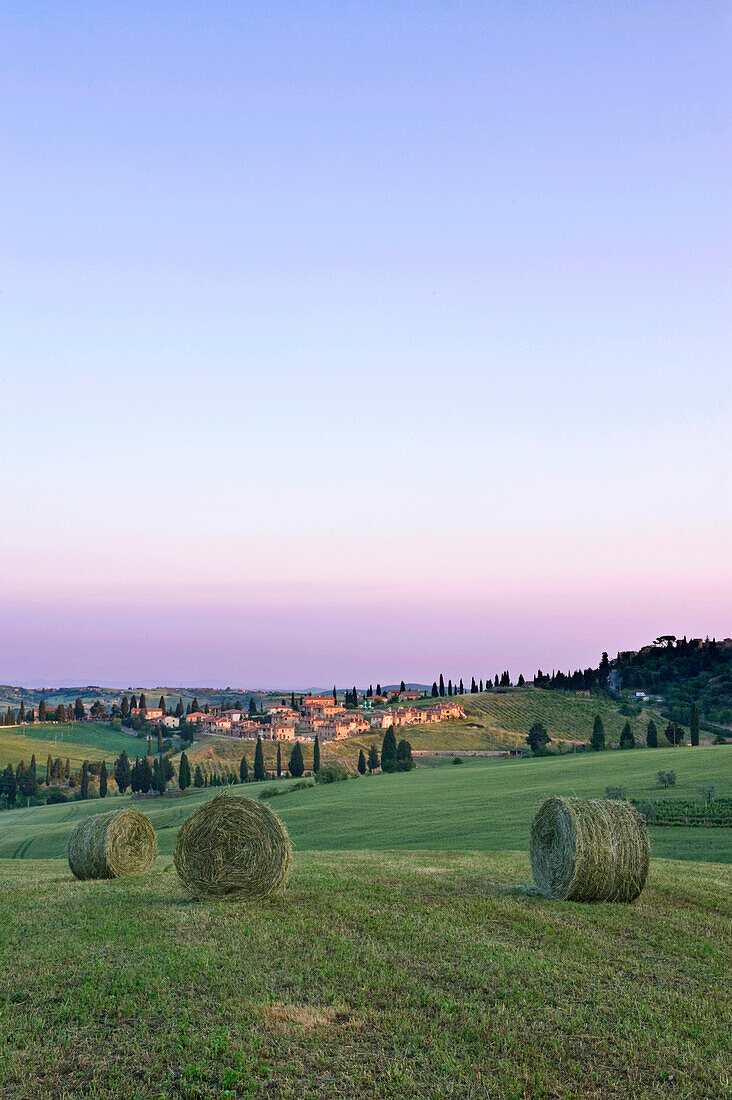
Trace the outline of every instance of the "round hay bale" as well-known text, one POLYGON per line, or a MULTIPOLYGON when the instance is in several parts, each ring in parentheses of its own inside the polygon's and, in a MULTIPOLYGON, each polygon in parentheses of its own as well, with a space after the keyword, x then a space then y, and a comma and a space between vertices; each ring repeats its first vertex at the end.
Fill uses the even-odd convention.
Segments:
POLYGON ((173 855, 174 864, 181 881, 194 898, 256 899, 263 898, 283 887, 289 875, 292 851, 287 831, 277 816, 266 806, 251 799, 222 794, 198 808, 184 823, 179 831, 173 855))
POLYGON ((544 802, 533 821, 531 831, 530 857, 535 885, 544 896, 556 899, 580 901, 608 901, 631 902, 639 896, 645 884, 649 865, 650 851, 645 821, 629 802, 555 797, 544 802))
POLYGON ((87 817, 76 825, 69 837, 68 846, 68 861, 73 874, 79 879, 103 879, 144 874, 153 867, 157 854, 157 842, 154 830, 148 818, 136 809, 128 808, 87 817))

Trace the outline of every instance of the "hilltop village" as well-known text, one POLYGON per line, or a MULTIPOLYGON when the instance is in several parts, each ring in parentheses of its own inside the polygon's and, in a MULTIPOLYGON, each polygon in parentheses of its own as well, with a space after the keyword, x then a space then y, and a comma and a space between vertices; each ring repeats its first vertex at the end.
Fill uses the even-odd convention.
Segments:
MULTIPOLYGON (((422 698, 421 692, 405 689, 391 696, 391 706, 385 696, 365 697, 361 702, 345 706, 333 695, 304 695, 270 705, 267 710, 267 721, 262 721, 241 711, 213 706, 207 711, 192 711, 180 720, 193 725, 199 735, 214 735, 253 739, 259 737, 276 741, 313 740, 317 736, 321 742, 340 740, 373 730, 383 731, 391 727, 397 728, 465 717, 465 708, 456 700, 441 700, 429 706, 402 705, 422 698)), ((147 710, 145 717, 153 724, 168 722, 160 709, 147 710)))

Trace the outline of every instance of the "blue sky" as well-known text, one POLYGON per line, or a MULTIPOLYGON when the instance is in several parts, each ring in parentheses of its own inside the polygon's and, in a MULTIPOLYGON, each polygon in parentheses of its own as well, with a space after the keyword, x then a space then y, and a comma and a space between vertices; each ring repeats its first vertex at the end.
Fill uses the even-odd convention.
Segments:
POLYGON ((7 3, 0 12, 2 159, 0 314, 5 425, 0 443, 5 505, 0 611, 7 626, 3 680, 44 676, 221 678, 244 684, 433 677, 437 661, 457 668, 585 664, 601 649, 640 644, 659 632, 732 633, 730 477, 730 10, 723 4, 195 4, 7 3), (398 608, 398 644, 385 645, 381 628, 386 608, 398 608), (156 630, 142 638, 140 624, 152 615, 156 630))

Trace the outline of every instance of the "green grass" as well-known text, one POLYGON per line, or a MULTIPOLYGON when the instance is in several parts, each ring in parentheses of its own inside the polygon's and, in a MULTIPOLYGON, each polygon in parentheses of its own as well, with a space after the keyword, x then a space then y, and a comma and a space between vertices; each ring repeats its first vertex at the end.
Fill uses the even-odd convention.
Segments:
POLYGON ((22 758, 28 764, 34 752, 38 766, 44 768, 48 754, 54 757, 69 758, 73 767, 79 767, 85 759, 91 761, 105 759, 110 762, 125 749, 131 757, 144 750, 144 743, 131 735, 115 731, 106 724, 93 722, 73 722, 64 724, 40 723, 14 727, 0 727, 0 767, 12 763, 15 767, 22 758))
MULTIPOLYGON (((732 874, 722 865, 653 861, 648 888, 634 906, 546 902, 520 888, 528 876, 527 858, 517 853, 433 852, 354 852, 297 852, 289 888, 282 896, 254 905, 189 902, 165 858, 153 874, 139 879, 78 883, 61 861, 0 863, 0 1095, 22 1098, 318 1100, 539 1100, 703 1100, 729 1095, 729 974, 732 874)), ((392 777, 405 787, 414 777, 392 777)))
MULTIPOLYGON (((297 849, 381 849, 526 850, 531 820, 543 799, 556 794, 602 797, 607 784, 625 786, 628 797, 643 799, 658 797, 694 798, 701 782, 712 781, 720 798, 732 795, 732 753, 724 746, 594 753, 537 759, 493 760, 472 765, 419 768, 406 775, 376 775, 301 791, 276 799, 273 806, 288 826, 297 849), (677 786, 665 792, 654 783, 657 770, 676 770, 677 786)), ((63 856, 69 832, 80 816, 99 812, 102 808, 130 804, 129 798, 7 811, 1 815, 0 857, 46 858, 63 856)), ((732 829, 652 828, 653 855, 690 860, 732 861, 732 829)), ((177 828, 199 802, 220 792, 220 788, 212 788, 177 799, 134 802, 149 815, 157 831, 162 852, 172 852, 177 828)), ((262 786, 251 783, 245 793, 255 797, 262 786)))

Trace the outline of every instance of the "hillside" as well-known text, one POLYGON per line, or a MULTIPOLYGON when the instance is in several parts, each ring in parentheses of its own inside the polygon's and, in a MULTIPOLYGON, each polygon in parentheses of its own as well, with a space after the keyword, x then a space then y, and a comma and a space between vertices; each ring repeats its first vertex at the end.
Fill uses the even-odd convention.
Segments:
POLYGON ((47 756, 69 758, 72 767, 79 768, 84 760, 92 761, 106 759, 109 763, 125 749, 132 758, 141 751, 141 742, 133 736, 113 730, 107 724, 92 722, 75 722, 71 723, 41 723, 11 727, 0 727, 0 768, 11 762, 15 766, 23 759, 27 765, 34 753, 39 769, 45 766, 47 756))
MULTIPOLYGON (((270 804, 285 821, 297 849, 436 849, 527 850, 530 822, 544 798, 558 793, 602 797, 607 784, 626 786, 627 796, 645 800, 661 797, 696 798, 699 785, 713 781, 718 796, 732 796, 732 753, 723 746, 697 748, 573 755, 538 759, 508 759, 434 768, 419 768, 408 774, 368 776, 275 797, 270 804), (671 792, 660 791, 655 779, 658 769, 674 769, 679 779, 671 792)), ((69 832, 81 817, 101 811, 99 799, 63 805, 6 811, 1 817, 0 858, 63 857, 69 832)), ((732 829, 718 828, 651 828, 653 854, 683 859, 732 861, 732 829)), ((106 800, 104 808, 134 804, 148 814, 158 834, 162 853, 171 853, 177 828, 199 803, 220 793, 220 788, 209 788, 177 798, 132 800, 127 796, 106 800)), ((234 787, 234 792, 256 797, 263 784, 234 787)))

